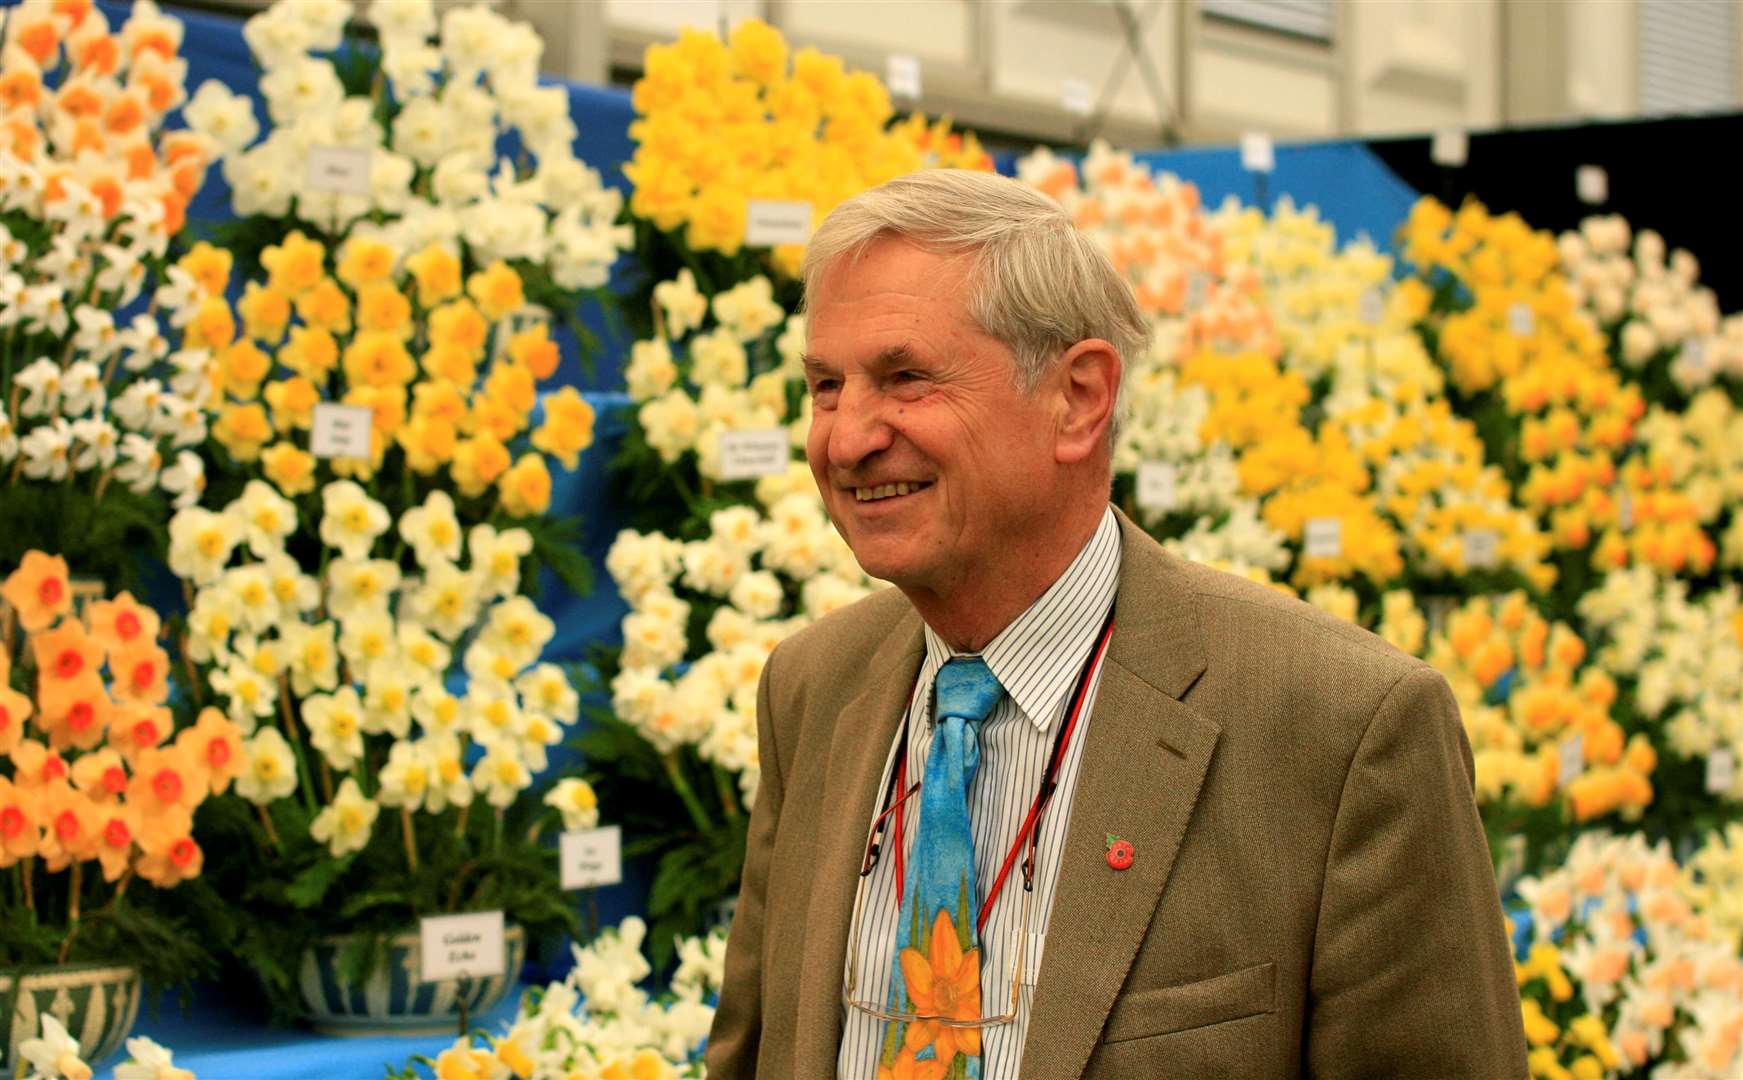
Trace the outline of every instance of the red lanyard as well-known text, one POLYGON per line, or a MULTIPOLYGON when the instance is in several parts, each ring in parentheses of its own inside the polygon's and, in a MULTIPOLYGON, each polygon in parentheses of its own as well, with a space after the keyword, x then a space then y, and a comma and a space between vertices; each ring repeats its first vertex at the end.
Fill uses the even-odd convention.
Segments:
MULTIPOLYGON (((1025 890, 1032 890, 1036 852, 1039 844, 1039 821, 1057 786, 1057 776, 1082 711, 1093 672, 1097 669, 1109 642, 1114 623, 1111 605, 1098 639, 1079 676, 1068 713, 1055 741, 1047 768, 1030 809, 979 910, 975 929, 980 933, 1026 840, 1029 848, 1022 867, 1025 890)), ((913 703, 912 697, 904 716, 903 732, 898 748, 898 762, 885 793, 882 811, 874 823, 866 857, 862 864, 861 877, 871 874, 880 853, 880 841, 889 816, 895 814, 895 851, 896 899, 899 908, 905 887, 903 807, 907 800, 921 789, 919 780, 909 788, 906 781, 909 734, 913 703), (896 790, 904 790, 899 799, 894 798, 896 790)))

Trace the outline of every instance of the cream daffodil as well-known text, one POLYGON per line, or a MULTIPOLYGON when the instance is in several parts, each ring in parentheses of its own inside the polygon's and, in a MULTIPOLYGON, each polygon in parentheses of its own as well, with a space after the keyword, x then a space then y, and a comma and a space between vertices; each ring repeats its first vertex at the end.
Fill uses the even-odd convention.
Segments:
POLYGON ((169 565, 176 575, 197 585, 211 584, 221 576, 243 534, 240 524, 230 515, 213 512, 199 507, 189 507, 178 512, 170 521, 169 565))
POLYGON ((436 777, 434 764, 423 743, 403 740, 394 743, 379 775, 379 788, 377 797, 384 807, 403 807, 415 811, 422 806, 436 777))
POLYGON ((479 574, 450 564, 439 563, 427 569, 422 581, 411 591, 407 599, 413 616, 437 635, 452 643, 470 631, 484 597, 479 574))
POLYGON ((363 756, 364 709, 355 689, 348 685, 341 687, 331 694, 318 694, 305 698, 302 704, 302 719, 310 734, 310 743, 321 752, 332 769, 349 770, 363 756))
POLYGON ((374 824, 380 812, 380 804, 363 796, 355 778, 346 777, 333 801, 316 815, 309 825, 310 837, 326 845, 335 858, 360 850, 367 844, 374 824))
POLYGON ((425 805, 430 813, 441 813, 447 806, 468 807, 474 799, 476 789, 465 768, 465 748, 461 739, 453 733, 429 734, 420 741, 425 757, 429 761, 432 772, 425 805))
POLYGON ((419 564, 428 568, 438 562, 457 563, 461 555, 463 535, 451 497, 445 491, 437 490, 431 492, 422 505, 407 510, 401 517, 398 528, 400 536, 410 545, 419 564))
POLYGON ((414 696, 426 679, 418 670, 396 656, 389 656, 371 663, 365 670, 364 719, 365 731, 371 733, 386 733, 403 740, 409 730, 414 696))
POLYGON ((265 559, 283 551, 286 538, 296 531, 298 522, 295 506, 265 481, 254 479, 248 482, 242 494, 229 510, 241 523, 250 549, 257 558, 265 559))
POLYGON ((477 763, 472 773, 473 786, 492 807, 504 808, 512 804, 521 792, 531 785, 532 777, 516 742, 506 739, 489 744, 485 756, 477 763))
POLYGON ((265 727, 258 730, 243 746, 248 763, 235 782, 236 791, 244 798, 259 805, 264 805, 294 793, 298 782, 295 757, 288 743, 275 727, 265 727))
POLYGON ((386 508, 374 500, 354 481, 340 480, 328 484, 322 491, 323 512, 319 528, 320 540, 329 547, 338 550, 347 560, 365 560, 374 543, 389 527, 391 520, 386 508))
POLYGON ((564 829, 570 831, 597 827, 599 820, 598 798, 591 785, 584 780, 577 778, 565 778, 552 787, 544 799, 545 804, 555 808, 561 813, 564 829))
POLYGON ((518 592, 521 578, 521 561, 532 552, 533 542, 530 533, 523 529, 497 530, 491 526, 482 524, 473 527, 468 536, 468 546, 474 571, 480 575, 481 584, 487 595, 494 597, 508 597, 518 592))
POLYGON ((327 607, 332 615, 346 622, 370 616, 385 616, 390 602, 401 581, 400 567, 390 559, 333 559, 328 567, 327 607))
POLYGON ((338 684, 338 667, 340 656, 335 640, 336 626, 330 622, 311 624, 288 622, 280 626, 280 639, 283 643, 282 659, 289 673, 292 688, 296 695, 304 698, 317 691, 334 689, 338 684))

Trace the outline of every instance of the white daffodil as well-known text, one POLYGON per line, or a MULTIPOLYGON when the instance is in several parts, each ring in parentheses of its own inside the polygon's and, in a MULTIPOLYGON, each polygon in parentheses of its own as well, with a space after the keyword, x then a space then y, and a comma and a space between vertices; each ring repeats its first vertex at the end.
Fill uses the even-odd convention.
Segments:
POLYGON ((439 561, 453 563, 459 561, 463 536, 452 499, 445 491, 437 490, 432 492, 422 505, 408 510, 400 518, 399 535, 411 546, 420 565, 430 566, 439 561))
POLYGON ((319 527, 319 537, 324 544, 339 551, 347 559, 356 560, 365 559, 375 540, 385 532, 392 521, 385 507, 369 497, 359 485, 352 481, 341 480, 329 483, 322 491, 323 514, 319 527))
POLYGON ((561 725, 542 713, 523 710, 521 729, 518 736, 523 759, 532 771, 541 772, 549 765, 548 749, 561 741, 563 734, 561 725))
POLYGON ((198 591, 188 617, 187 656, 197 663, 222 663, 230 658, 230 641, 240 622, 240 613, 232 596, 225 590, 214 588, 203 588, 198 591))
POLYGON ((482 524, 473 527, 468 536, 468 546, 472 559, 472 569, 481 575, 481 586, 490 597, 507 597, 519 591, 521 572, 521 560, 531 553, 533 545, 532 536, 525 529, 507 529, 499 532, 491 526, 482 524))
POLYGON ((224 666, 213 671, 209 677, 213 691, 229 703, 225 713, 246 732, 253 731, 261 719, 271 717, 278 701, 278 685, 274 679, 261 673, 243 658, 238 655, 224 666))
POLYGON ((241 496, 226 509, 241 522, 250 549, 256 557, 263 559, 284 549, 286 539, 295 532, 298 524, 296 508, 292 502, 280 495, 272 485, 260 479, 251 479, 246 485, 241 496))
POLYGON ((422 679, 441 679, 447 671, 451 661, 451 650, 414 619, 405 616, 399 620, 396 636, 400 657, 414 668, 422 679))
POLYGON ((170 522, 169 566, 178 576, 197 585, 208 585, 219 579, 242 537, 242 527, 233 517, 194 506, 190 506, 177 512, 170 522))
POLYGON ((90 1080, 93 1071, 81 1058, 78 1040, 72 1038, 58 1018, 45 1012, 41 1017, 42 1033, 40 1037, 24 1040, 17 1044, 18 1055, 27 1063, 45 1080, 90 1080))
POLYGON ((522 668, 501 645, 481 635, 467 647, 462 659, 462 665, 475 688, 487 686, 506 692, 522 668))
POLYGON ((169 356, 170 343, 161 330, 155 317, 147 312, 135 316, 120 334, 120 343, 124 354, 123 365, 128 371, 141 372, 169 356))
POLYGON ((438 814, 448 806, 464 807, 470 805, 476 791, 465 769, 464 758, 464 746, 461 739, 453 733, 432 734, 420 741, 425 754, 431 765, 432 777, 426 797, 426 810, 438 814))
POLYGON ((419 686, 413 696, 411 708, 412 715, 426 735, 440 735, 456 732, 465 719, 466 715, 462 700, 451 695, 439 682, 427 681, 419 686))
POLYGON ((112 313, 83 304, 74 309, 73 316, 75 328, 72 338, 73 347, 99 366, 119 349, 120 343, 112 313))
POLYGON ((27 418, 52 416, 59 412, 63 382, 61 366, 44 356, 27 365, 14 376, 15 385, 24 389, 25 395, 19 407, 20 415, 27 418))
POLYGON ((321 601, 319 583, 311 576, 304 573, 296 560, 283 552, 279 551, 268 554, 261 564, 269 576, 272 591, 280 606, 281 616, 288 619, 294 619, 316 609, 321 601))
MULTIPOLYGON (((117 294, 117 306, 124 307, 131 305, 141 294, 146 277, 146 267, 135 252, 116 244, 104 244, 101 250, 102 268, 94 279, 97 292, 117 294)), ((142 370, 142 367, 135 367, 131 357, 123 363, 130 370, 142 370)), ((125 348, 126 344, 123 339, 120 346, 125 348)))
POLYGON ((399 566, 389 559, 342 559, 331 560, 328 567, 327 600, 329 612, 344 622, 369 614, 385 614, 401 579, 399 566))
MULTIPOLYGON (((32 334, 43 334, 63 339, 69 329, 71 318, 64 303, 64 289, 62 285, 53 282, 26 287, 20 311, 25 322, 25 329, 32 334)), ((68 184, 69 189, 74 185, 68 184)))
POLYGON ((68 476, 71 457, 72 439, 71 428, 64 419, 56 417, 49 423, 38 426, 28 432, 20 442, 20 451, 24 458, 23 473, 27 478, 57 482, 63 480, 68 476))
POLYGON ((263 634, 278 623, 281 615, 279 602, 272 589, 271 576, 261 564, 252 563, 226 570, 219 581, 218 588, 233 600, 233 609, 239 613, 241 627, 251 634, 263 634))
POLYGON ((79 360, 68 366, 61 377, 61 409, 63 414, 70 419, 100 412, 106 403, 107 393, 101 370, 98 365, 87 360, 79 360))
POLYGON ((317 690, 333 690, 338 684, 339 652, 335 642, 335 624, 329 621, 313 625, 294 621, 282 624, 279 631, 283 649, 282 657, 290 675, 293 692, 301 698, 317 690))
POLYGON ((252 143, 259 133, 259 125, 254 115, 252 100, 246 95, 235 94, 215 79, 203 82, 183 109, 183 116, 189 128, 213 140, 227 157, 252 143))
POLYGON ((565 724, 575 723, 579 716, 579 697, 572 683, 561 667, 550 663, 542 663, 523 673, 514 684, 526 710, 538 712, 565 724))
POLYGON ((598 799, 591 785, 579 778, 567 778, 558 782, 546 795, 544 803, 557 809, 562 816, 563 826, 566 831, 595 828, 599 822, 598 799))
POLYGON ((0 464, 9 463, 16 457, 19 451, 19 441, 11 420, 4 412, 0 412, 0 464))
MULTIPOLYGON (((198 395, 189 395, 183 390, 172 385, 176 393, 164 399, 161 419, 155 430, 155 434, 170 436, 172 446, 178 448, 197 446, 205 441, 209 430, 206 410, 198 403, 203 399, 198 395)), ((206 393, 202 383, 200 394, 206 393)))
POLYGON ((390 657, 371 664, 365 674, 364 716, 365 730, 370 733, 386 733, 403 740, 410 728, 412 700, 424 680, 417 670, 396 657, 390 657))
POLYGON ((374 824, 380 812, 380 804, 364 797, 355 779, 347 776, 333 802, 321 810, 310 823, 310 836, 317 841, 326 844, 331 854, 336 858, 361 849, 367 844, 374 824))
POLYGON ((452 144, 450 113, 436 99, 429 97, 415 97, 403 107, 393 122, 391 145, 394 151, 405 155, 423 167, 435 166, 449 150, 452 144))
POLYGON ((521 792, 531 785, 532 776, 514 740, 503 740, 489 745, 485 755, 474 768, 472 775, 473 786, 493 807, 504 808, 512 804, 521 792))
POLYGON ((517 672, 535 663, 555 632, 555 622, 540 612, 535 604, 526 596, 514 596, 493 606, 480 637, 506 653, 514 663, 517 672))
POLYGON ((415 811, 422 806, 437 776, 434 765, 424 744, 401 739, 391 747, 388 759, 379 773, 379 786, 377 796, 382 805, 390 807, 404 807, 415 811))
POLYGON ((310 733, 312 745, 321 752, 331 768, 347 771, 362 757, 364 750, 362 738, 364 718, 363 706, 354 688, 344 685, 332 694, 318 694, 303 699, 302 718, 310 733))
POLYGON ((506 686, 475 682, 469 688, 463 703, 463 723, 475 741, 484 744, 494 744, 500 742, 518 742, 525 719, 512 689, 506 686))
POLYGON ((371 664, 396 657, 397 644, 393 619, 385 609, 362 609, 343 622, 339 642, 339 650, 351 667, 354 676, 360 676, 371 664))
POLYGON ((626 387, 631 400, 637 403, 645 402, 669 391, 677 380, 678 372, 669 346, 664 339, 657 338, 638 342, 632 346, 630 363, 623 369, 626 387))
POLYGON ((161 414, 165 397, 164 387, 159 380, 147 378, 134 381, 109 404, 109 413, 128 431, 140 433, 151 433, 161 414))
POLYGON ((429 0, 378 0, 370 4, 366 16, 383 42, 427 41, 436 31, 437 25, 434 4, 429 0))
POLYGON ((707 313, 708 300, 699 290, 692 272, 687 269, 681 271, 676 279, 655 285, 654 298, 665 317, 667 338, 676 341, 700 326, 707 313))
POLYGON ((772 284, 766 276, 758 275, 718 294, 713 298, 712 307, 716 319, 742 341, 749 342, 757 339, 779 324, 785 316, 785 309, 773 299, 772 284))
POLYGON ((160 476, 160 482, 164 490, 174 496, 172 503, 178 510, 190 508, 202 495, 206 486, 206 480, 203 460, 191 451, 184 450, 178 453, 173 464, 163 470, 160 476))
POLYGON ((472 571, 464 571, 453 565, 438 563, 428 569, 420 583, 409 594, 408 601, 412 614, 433 632, 450 642, 456 641, 472 627, 483 599, 479 575, 472 571))
POLYGON ((196 1080, 193 1071, 174 1066, 172 1052, 148 1038, 142 1036, 127 1039, 126 1044, 129 1060, 115 1066, 114 1080, 196 1080))
POLYGON ((77 471, 88 471, 94 469, 107 469, 115 463, 119 450, 120 434, 113 425, 102 419, 80 419, 72 423, 69 430, 74 444, 72 466, 77 471))

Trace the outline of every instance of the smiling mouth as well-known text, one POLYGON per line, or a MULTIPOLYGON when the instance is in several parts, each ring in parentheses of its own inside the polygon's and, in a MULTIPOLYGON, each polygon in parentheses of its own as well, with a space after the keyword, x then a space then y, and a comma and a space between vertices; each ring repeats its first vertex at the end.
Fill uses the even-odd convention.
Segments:
POLYGON ((857 502, 876 501, 909 494, 920 491, 931 486, 931 482, 898 482, 868 487, 856 487, 852 489, 857 502))

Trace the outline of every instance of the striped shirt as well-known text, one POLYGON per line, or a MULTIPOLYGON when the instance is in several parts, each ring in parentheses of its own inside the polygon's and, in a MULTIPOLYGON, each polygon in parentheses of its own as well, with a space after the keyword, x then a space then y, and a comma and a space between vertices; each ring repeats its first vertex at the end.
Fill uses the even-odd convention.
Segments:
MULTIPOLYGON (((1121 560, 1120 527, 1109 509, 1088 542, 1056 582, 980 653, 1006 692, 980 730, 980 764, 969 791, 978 885, 985 898, 1036 796, 1077 681, 1115 597, 1121 560)), ((1101 672, 1099 664, 1087 688, 1084 705, 1058 773, 1058 786, 1041 819, 1032 914, 1016 1020, 983 1030, 983 1080, 1014 1080, 1018 1075, 1033 995, 1090 717, 1101 672)), ((898 921, 894 850, 886 837, 884 851, 865 886, 859 928, 858 1000, 888 1002, 898 921)), ((983 1015, 1007 1012, 1018 941, 1025 931, 1020 853, 981 933, 983 1015)), ((909 719, 908 777, 922 777, 932 738, 930 721, 933 677, 953 652, 929 626, 925 628, 925 650, 909 719)), ((885 1022, 845 1005, 838 1080, 875 1080, 885 1022)), ((916 798, 904 815, 903 850, 911 851, 918 818, 916 798)), ((891 748, 879 791, 886 791, 900 741, 899 733, 891 748)))

